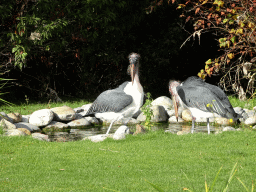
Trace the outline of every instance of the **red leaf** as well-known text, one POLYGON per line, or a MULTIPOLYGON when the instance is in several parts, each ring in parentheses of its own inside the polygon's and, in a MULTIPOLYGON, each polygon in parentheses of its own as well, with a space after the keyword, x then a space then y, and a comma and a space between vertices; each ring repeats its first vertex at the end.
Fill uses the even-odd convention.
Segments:
POLYGON ((207 23, 207 26, 210 27, 211 25, 211 23, 207 23))
POLYGON ((187 23, 189 21, 191 17, 189 15, 186 20, 187 23))
POLYGON ((199 11, 201 9, 199 8, 201 7, 198 7, 195 12, 196 15, 199 11))
POLYGON ((212 13, 210 13, 207 17, 209 20, 211 17, 212 13))

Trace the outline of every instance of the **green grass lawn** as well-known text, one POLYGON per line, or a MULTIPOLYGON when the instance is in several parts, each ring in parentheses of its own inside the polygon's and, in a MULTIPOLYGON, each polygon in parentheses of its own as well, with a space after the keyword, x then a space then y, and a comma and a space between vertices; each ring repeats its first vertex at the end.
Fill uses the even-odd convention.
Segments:
POLYGON ((42 109, 48 109, 56 107, 64 106, 64 105, 68 106, 72 108, 80 107, 86 104, 93 102, 93 101, 90 102, 86 100, 81 99, 77 99, 69 100, 64 99, 64 100, 65 101, 56 103, 54 102, 49 102, 45 101, 39 102, 40 101, 17 102, 10 106, 6 105, 0 105, 0 112, 4 112, 7 114, 13 112, 17 112, 23 115, 27 115, 31 114, 35 111, 42 109))
MULTIPOLYGON (((222 167, 214 187, 214 191, 223 191, 227 183, 231 171, 237 162, 236 173, 229 187, 229 191, 245 191, 245 187, 237 180, 241 179, 250 191, 252 183, 255 183, 256 175, 256 132, 243 128, 244 131, 230 132, 226 132, 219 134, 200 134, 176 135, 162 131, 152 131, 144 135, 133 136, 129 135, 125 140, 117 141, 109 139, 99 143, 94 143, 89 140, 63 143, 38 141, 29 136, 23 137, 4 137, 0 136, 0 191, 121 191, 156 191, 148 182, 153 183, 165 191, 182 191, 186 188, 193 191, 205 191, 205 181, 211 186, 220 168, 222 167)), ((75 100, 62 103, 39 103, 35 102, 23 103, 19 103, 11 107, 5 106, 1 106, 1 111, 8 113, 14 111, 23 114, 30 114, 36 110, 66 105, 73 108, 81 106, 88 103, 88 101, 80 100, 75 100)), ((238 106, 252 109, 255 105, 253 100, 246 102, 240 102, 237 98, 230 98, 231 103, 234 107, 238 106)))
MULTIPOLYGON (((42 102, 37 101, 33 101, 27 100, 15 102, 14 105, 10 106, 6 105, 0 105, 0 112, 2 112, 2 111, 6 113, 17 112, 23 115, 25 115, 32 114, 34 111, 42 109, 49 109, 55 107, 59 107, 64 105, 68 106, 72 108, 80 107, 86 104, 91 103, 95 100, 93 99, 88 100, 80 99, 74 99, 70 100, 70 98, 64 98, 63 101, 65 102, 53 103, 55 102, 40 101, 42 102)), ((255 105, 256 107, 256 99, 245 101, 241 101, 235 97, 229 95, 229 99, 233 107, 238 107, 238 106, 243 108, 252 109, 255 105)))
POLYGON ((229 186, 229 191, 246 191, 237 178, 241 179, 248 188, 251 188, 252 182, 255 182, 256 176, 256 132, 248 130, 233 132, 225 132, 221 134, 191 134, 179 136, 159 130, 142 135, 135 136, 129 135, 125 140, 117 141, 109 139, 99 143, 93 143, 87 140, 83 141, 61 143, 55 142, 47 142, 35 140, 29 136, 25 137, 0 137, 1 148, 0 149, 0 191, 156 191, 146 180, 156 185, 165 191, 183 191, 183 187, 195 191, 205 191, 205 179, 208 185, 211 185, 219 169, 224 166, 219 174, 213 191, 222 191, 225 187, 231 171, 237 161, 237 171, 234 178, 229 186))

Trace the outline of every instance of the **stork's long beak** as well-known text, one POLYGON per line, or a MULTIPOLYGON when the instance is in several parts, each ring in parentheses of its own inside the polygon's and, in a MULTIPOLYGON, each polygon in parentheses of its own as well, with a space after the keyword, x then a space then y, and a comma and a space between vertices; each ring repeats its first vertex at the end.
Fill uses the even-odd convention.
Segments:
POLYGON ((132 85, 133 85, 135 74, 135 65, 133 64, 131 64, 131 75, 132 85))
POLYGON ((174 95, 173 98, 173 102, 175 113, 176 119, 178 123, 178 108, 176 100, 176 97, 178 96, 174 95))

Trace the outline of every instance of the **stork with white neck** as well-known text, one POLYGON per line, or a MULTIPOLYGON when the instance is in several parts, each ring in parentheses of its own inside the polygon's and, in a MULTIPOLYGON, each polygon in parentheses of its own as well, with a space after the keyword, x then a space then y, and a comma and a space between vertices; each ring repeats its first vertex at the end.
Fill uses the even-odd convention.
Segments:
POLYGON ((226 95, 223 90, 218 87, 214 85, 209 84, 203 81, 202 79, 195 76, 188 77, 182 84, 176 81, 170 81, 169 86, 169 90, 173 98, 173 102, 175 110, 175 114, 178 122, 178 108, 180 104, 189 109, 192 115, 192 127, 191 131, 193 134, 194 128, 194 123, 197 118, 203 117, 207 118, 207 126, 208 134, 210 134, 209 117, 213 117, 215 113, 223 117, 230 119, 231 122, 236 120, 242 116, 236 113, 233 108, 229 101, 228 97, 226 95))
POLYGON ((136 53, 132 53, 128 56, 130 64, 128 68, 128 72, 130 73, 131 77, 131 82, 125 82, 115 89, 105 91, 100 94, 93 103, 87 112, 86 116, 93 114, 98 118, 102 118, 107 120, 111 120, 111 123, 106 133, 107 136, 114 122, 119 120, 123 118, 127 118, 125 124, 127 124, 134 114, 139 110, 143 103, 144 92, 139 80, 139 61, 140 55, 136 53))

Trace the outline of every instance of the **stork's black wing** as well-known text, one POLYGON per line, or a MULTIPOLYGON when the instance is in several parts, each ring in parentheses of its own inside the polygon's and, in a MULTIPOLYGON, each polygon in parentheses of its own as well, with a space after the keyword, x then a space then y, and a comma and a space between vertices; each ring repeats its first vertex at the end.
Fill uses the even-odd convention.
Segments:
POLYGON ((105 91, 99 95, 92 105, 89 109, 86 115, 98 113, 109 112, 118 112, 120 111, 132 103, 133 99, 132 96, 131 96, 127 94, 123 91, 124 87, 119 87, 123 85, 123 84, 118 87, 118 88, 110 90, 105 91))
POLYGON ((184 104, 190 107, 198 108, 199 109, 206 112, 213 112, 218 114, 222 116, 223 117, 230 118, 234 118, 234 114, 236 117, 236 114, 233 109, 232 106, 226 105, 219 97, 214 94, 208 89, 204 87, 200 86, 189 87, 185 86, 178 86, 177 88, 177 92, 184 104), (230 111, 230 106, 231 106, 231 107, 233 111, 230 111))

